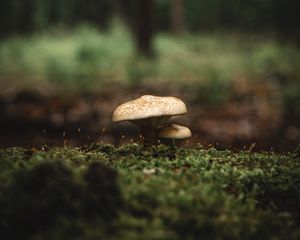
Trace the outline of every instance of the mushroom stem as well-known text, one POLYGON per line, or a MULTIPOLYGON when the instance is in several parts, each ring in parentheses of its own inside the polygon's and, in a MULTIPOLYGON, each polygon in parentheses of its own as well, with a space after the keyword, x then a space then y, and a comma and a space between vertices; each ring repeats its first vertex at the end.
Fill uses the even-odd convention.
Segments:
POLYGON ((148 146, 155 145, 157 143, 157 139, 158 131, 156 128, 148 126, 140 126, 141 132, 141 134, 143 138, 143 142, 144 146, 148 146))

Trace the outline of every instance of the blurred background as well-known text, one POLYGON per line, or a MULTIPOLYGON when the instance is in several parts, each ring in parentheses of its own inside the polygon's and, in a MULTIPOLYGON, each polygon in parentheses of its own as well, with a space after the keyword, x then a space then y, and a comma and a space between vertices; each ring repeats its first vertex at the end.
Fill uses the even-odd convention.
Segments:
POLYGON ((185 146, 192 146, 198 143, 219 148, 286 151, 294 149, 300 138, 300 2, 295 0, 89 0, 1 0, 0 8, 0 147, 12 146, 39 147, 43 145, 57 146, 70 145, 77 146, 95 141, 118 144, 139 141, 138 129, 129 123, 113 124, 111 120, 112 111, 120 104, 143 94, 178 96, 188 105, 188 114, 172 121, 191 127, 194 136, 181 144, 185 146))

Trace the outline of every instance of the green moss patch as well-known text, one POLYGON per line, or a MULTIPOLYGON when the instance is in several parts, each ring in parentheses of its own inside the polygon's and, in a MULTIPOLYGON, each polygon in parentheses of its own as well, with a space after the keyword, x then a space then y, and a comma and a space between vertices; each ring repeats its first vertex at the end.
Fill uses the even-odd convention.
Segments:
POLYGON ((213 148, 205 149, 200 145, 194 148, 174 148, 161 145, 144 151, 137 145, 126 145, 116 149, 113 145, 94 144, 80 148, 43 148, 43 150, 14 148, 0 149, 0 233, 4 235, 3 239, 300 239, 300 162, 298 149, 294 153, 276 154, 272 152, 254 153, 250 151, 233 152, 228 150, 220 151, 213 148))

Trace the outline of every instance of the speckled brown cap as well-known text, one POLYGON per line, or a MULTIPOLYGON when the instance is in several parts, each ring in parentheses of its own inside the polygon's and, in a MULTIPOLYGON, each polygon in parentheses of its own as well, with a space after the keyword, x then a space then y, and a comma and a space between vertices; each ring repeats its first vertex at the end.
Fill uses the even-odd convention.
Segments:
POLYGON ((178 139, 182 139, 187 138, 192 136, 191 132, 189 128, 180 125, 174 124, 166 126, 160 128, 158 132, 158 137, 161 138, 178 139))
POLYGON ((137 99, 122 104, 116 108, 113 114, 112 120, 115 122, 125 121, 129 120, 131 121, 152 118, 164 117, 166 116, 170 117, 176 115, 181 115, 187 112, 186 106, 183 101, 175 97, 165 97, 148 95, 144 95, 137 99))

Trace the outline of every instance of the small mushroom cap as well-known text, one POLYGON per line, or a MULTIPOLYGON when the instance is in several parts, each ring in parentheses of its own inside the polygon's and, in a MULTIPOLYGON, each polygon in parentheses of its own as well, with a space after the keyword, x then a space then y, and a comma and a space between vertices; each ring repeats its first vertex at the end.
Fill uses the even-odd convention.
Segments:
POLYGON ((160 128, 158 133, 158 137, 161 138, 178 139, 182 139, 187 138, 192 136, 191 132, 189 128, 180 125, 174 124, 166 126, 160 128))
POLYGON ((144 95, 139 98, 122 104, 116 108, 113 114, 112 120, 115 122, 130 120, 137 120, 151 118, 161 117, 166 116, 181 115, 186 113, 187 111, 185 103, 179 99, 175 97, 165 97, 148 95, 144 95))

